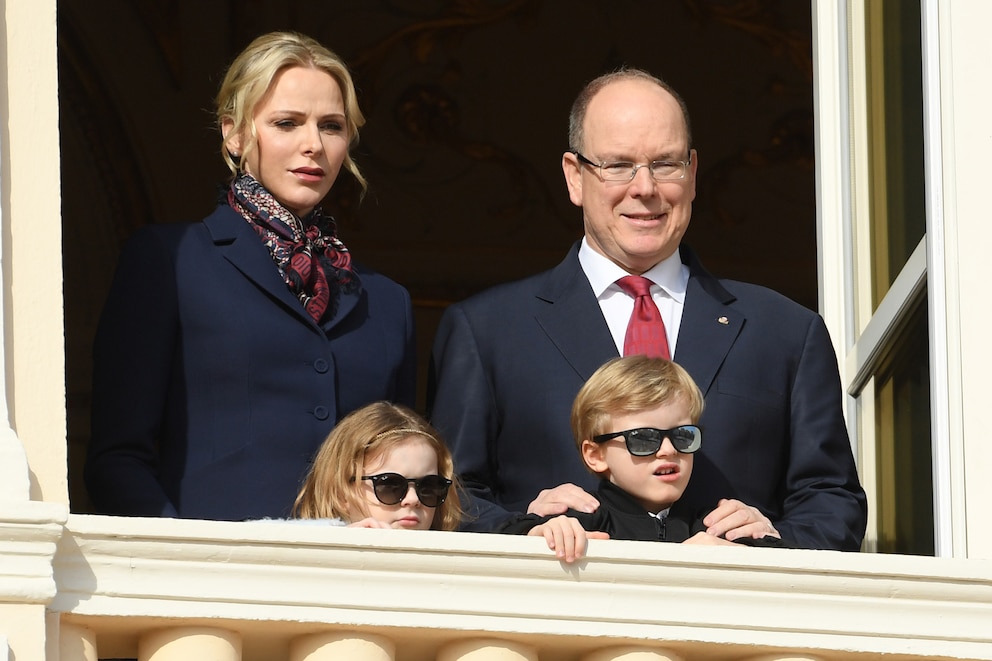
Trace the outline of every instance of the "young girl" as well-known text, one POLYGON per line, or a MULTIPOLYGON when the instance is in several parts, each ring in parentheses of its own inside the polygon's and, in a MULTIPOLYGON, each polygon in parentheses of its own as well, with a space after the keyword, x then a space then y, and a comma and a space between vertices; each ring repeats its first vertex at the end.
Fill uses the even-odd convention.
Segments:
POLYGON ((302 519, 330 519, 334 524, 370 528, 456 530, 462 516, 450 452, 431 425, 409 408, 386 402, 375 402, 354 411, 340 421, 321 446, 293 508, 293 516, 302 519))

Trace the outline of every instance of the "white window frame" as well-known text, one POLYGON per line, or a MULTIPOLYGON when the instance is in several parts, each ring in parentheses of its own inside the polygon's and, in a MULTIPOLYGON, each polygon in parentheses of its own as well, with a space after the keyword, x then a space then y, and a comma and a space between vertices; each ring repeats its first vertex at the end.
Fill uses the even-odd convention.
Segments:
POLYGON ((813 31, 818 267, 820 310, 831 332, 846 392, 845 408, 852 444, 869 501, 869 522, 865 550, 874 552, 877 538, 874 504, 876 500, 875 468, 874 375, 885 346, 892 339, 923 287, 927 287, 930 353, 931 429, 933 464, 935 555, 948 558, 964 553, 964 520, 955 526, 951 504, 964 498, 963 486, 953 487, 952 449, 950 404, 951 380, 948 341, 948 299, 945 275, 940 101, 939 0, 921 0, 923 53, 926 233, 877 309, 872 313, 869 252, 868 132, 864 0, 812 0, 813 31))

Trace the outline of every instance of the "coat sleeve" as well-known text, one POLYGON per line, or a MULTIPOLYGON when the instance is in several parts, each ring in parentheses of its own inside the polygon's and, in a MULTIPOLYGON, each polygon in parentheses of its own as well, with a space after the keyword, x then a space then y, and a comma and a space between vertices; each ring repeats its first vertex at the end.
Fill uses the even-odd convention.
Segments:
POLYGON ((163 425, 169 383, 176 351, 178 319, 174 266, 171 255, 157 233, 139 230, 123 250, 95 336, 90 440, 85 468, 85 480, 90 498, 100 513, 126 515, 175 517, 176 509, 159 482, 157 445, 163 425))
POLYGON ((483 532, 495 531, 513 515, 497 503, 498 485, 498 470, 491 445, 498 434, 499 418, 495 399, 473 328, 461 306, 456 304, 448 307, 441 319, 435 338, 428 382, 427 408, 431 421, 443 436, 452 452, 455 469, 463 486, 464 502, 467 516, 462 529, 483 532))
POLYGON ((417 371, 415 328, 413 317, 412 303, 408 292, 404 287, 403 291, 403 304, 405 312, 404 337, 405 346, 404 355, 396 379, 396 389, 395 402, 414 408, 416 404, 417 386, 416 369, 417 371))
POLYGON ((867 498, 860 484, 842 412, 841 398, 842 390, 836 360, 825 325, 819 316, 815 316, 807 331, 806 341, 799 359, 790 399, 791 434, 789 458, 783 488, 782 516, 774 524, 788 545, 796 547, 858 551, 867 525, 867 498))

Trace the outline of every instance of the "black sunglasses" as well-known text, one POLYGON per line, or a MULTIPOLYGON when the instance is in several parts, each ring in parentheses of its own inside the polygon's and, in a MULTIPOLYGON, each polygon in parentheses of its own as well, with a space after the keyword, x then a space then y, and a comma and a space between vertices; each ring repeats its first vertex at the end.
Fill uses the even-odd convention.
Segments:
POLYGON ((362 476, 360 480, 371 480, 375 496, 383 505, 395 505, 401 502, 408 492, 410 483, 413 483, 415 491, 419 500, 424 506, 434 508, 440 506, 446 499, 452 480, 434 474, 416 478, 408 478, 397 473, 384 473, 370 476, 362 476))
POLYGON ((682 453, 695 453, 701 446, 701 431, 699 427, 694 425, 684 425, 672 429, 640 428, 616 432, 594 436, 592 440, 597 443, 602 443, 622 435, 625 441, 628 452, 635 456, 648 456, 656 454, 659 450, 665 438, 669 438, 676 450, 682 453))

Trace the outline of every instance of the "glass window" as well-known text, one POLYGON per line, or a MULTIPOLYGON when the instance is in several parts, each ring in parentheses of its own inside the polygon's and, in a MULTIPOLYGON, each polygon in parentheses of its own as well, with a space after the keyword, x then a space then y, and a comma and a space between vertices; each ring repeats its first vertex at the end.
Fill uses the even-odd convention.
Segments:
POLYGON ((929 338, 925 291, 917 300, 909 320, 886 350, 875 376, 876 510, 878 552, 924 555, 934 555, 934 520, 930 415, 929 338))
POLYGON ((924 149, 921 10, 919 2, 888 2, 869 0, 866 4, 867 97, 869 122, 869 154, 872 197, 870 205, 872 281, 872 308, 878 306, 926 231, 924 172, 924 149))

